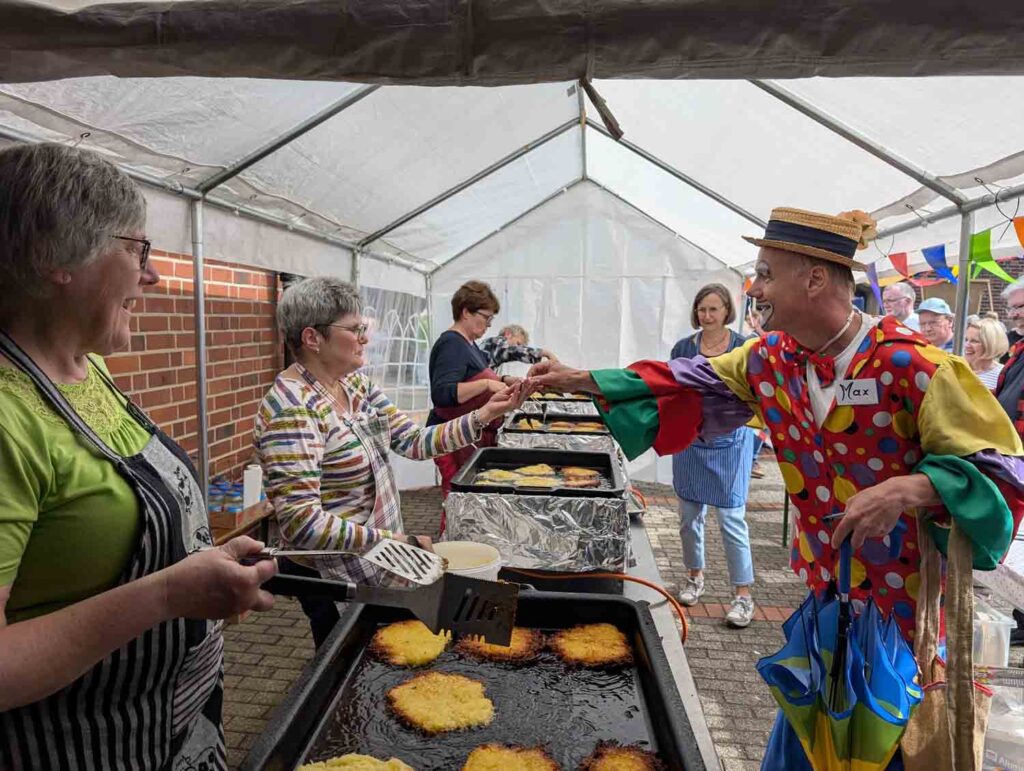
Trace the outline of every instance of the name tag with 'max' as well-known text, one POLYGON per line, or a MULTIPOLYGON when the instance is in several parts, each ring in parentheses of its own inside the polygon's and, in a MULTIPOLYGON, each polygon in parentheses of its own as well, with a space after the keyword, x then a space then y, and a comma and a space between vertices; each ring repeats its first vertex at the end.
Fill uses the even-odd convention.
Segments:
POLYGON ((837 405, 877 405, 879 401, 877 380, 868 378, 866 379, 842 380, 838 383, 837 400, 837 405))

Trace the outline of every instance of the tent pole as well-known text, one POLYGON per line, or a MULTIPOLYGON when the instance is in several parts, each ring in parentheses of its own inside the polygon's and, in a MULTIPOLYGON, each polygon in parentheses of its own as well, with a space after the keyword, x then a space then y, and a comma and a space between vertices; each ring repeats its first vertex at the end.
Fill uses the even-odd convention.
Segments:
POLYGON ((1018 197, 1024 196, 1024 183, 1015 186, 1001 189, 995 194, 990 193, 967 201, 959 206, 950 206, 929 214, 919 215, 913 220, 880 230, 877 238, 883 238, 905 232, 956 216, 960 216, 963 212, 971 212, 994 205, 996 203, 1018 197))
POLYGON ((624 138, 616 140, 603 125, 587 119, 586 125, 628 149, 680 181, 729 209, 762 229, 766 227, 767 223, 755 215, 681 171, 624 138))
POLYGON ((348 94, 317 113, 298 124, 280 136, 275 138, 236 162, 205 180, 201 181, 196 187, 202 193, 206 193, 223 184, 270 155, 371 94, 378 89, 380 85, 366 85, 348 94))
POLYGON ((193 271, 194 327, 195 344, 196 392, 198 467, 203 498, 208 501, 210 480, 207 405, 206 340, 203 236, 203 199, 196 199, 191 202, 191 223, 193 271))
POLYGON ((529 153, 570 130, 579 126, 579 118, 573 118, 478 172, 469 178, 443 192, 411 211, 362 239, 359 243, 360 247, 367 246, 408 222, 452 197, 529 153))
POLYGON ((583 90, 578 82, 576 86, 578 99, 579 119, 579 123, 581 131, 580 141, 581 145, 581 157, 582 179, 588 179, 587 149, 586 146, 586 120, 585 98, 583 90))
POLYGON ((919 167, 832 116, 802 98, 770 81, 758 80, 747 81, 767 93, 887 164, 957 205, 966 201, 966 197, 958 190, 929 172, 919 167))
POLYGON ((361 267, 360 263, 361 257, 361 250, 357 248, 352 251, 351 280, 352 285, 358 289, 360 281, 360 271, 361 267))
POLYGON ((958 279, 954 312, 954 329, 953 350, 956 355, 962 355, 967 312, 969 306, 970 284, 970 263, 971 241, 974 216, 972 212, 964 212, 961 216, 961 227, 959 249, 959 260, 958 279))
POLYGON ((562 187, 510 220, 455 254, 429 271, 426 275, 431 276, 443 268, 449 267, 453 262, 481 244, 551 201, 584 181, 583 179, 578 179, 567 185, 562 187))

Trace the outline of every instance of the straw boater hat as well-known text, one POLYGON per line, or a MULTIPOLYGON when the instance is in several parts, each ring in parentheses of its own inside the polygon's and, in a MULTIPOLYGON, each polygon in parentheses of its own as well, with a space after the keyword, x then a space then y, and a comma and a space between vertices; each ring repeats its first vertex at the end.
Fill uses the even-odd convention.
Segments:
POLYGON ((763 238, 744 236, 744 240, 758 246, 773 247, 841 264, 852 269, 866 271, 868 267, 852 258, 858 250, 866 248, 869 241, 877 235, 875 220, 863 211, 854 210, 834 216, 786 207, 773 208, 763 238))

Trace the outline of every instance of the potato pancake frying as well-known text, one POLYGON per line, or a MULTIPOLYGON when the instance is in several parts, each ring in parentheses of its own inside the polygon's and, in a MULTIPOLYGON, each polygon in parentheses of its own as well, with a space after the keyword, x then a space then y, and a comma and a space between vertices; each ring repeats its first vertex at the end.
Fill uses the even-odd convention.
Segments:
POLYGON ((554 488, 560 486, 560 480, 554 476, 522 476, 513 484, 517 487, 550 488, 554 488))
POLYGON ((494 744, 487 744, 473 749, 461 771, 560 771, 560 767, 543 748, 538 746, 529 748, 494 744))
POLYGON ((654 753, 633 745, 623 746, 613 742, 599 742, 593 753, 581 764, 580 771, 659 771, 665 767, 654 753))
POLYGON ((451 639, 450 633, 433 634, 420 620, 407 620, 386 625, 376 631, 370 645, 370 650, 376 657, 393 665, 417 667, 430 663, 443 653, 451 639))
POLYGON ((595 479, 600 478, 601 474, 599 470, 587 468, 571 466, 561 468, 560 474, 565 478, 586 479, 595 479))
POLYGON ((387 700, 392 709, 403 722, 427 734, 435 734, 481 726, 490 724, 494 716, 493 702, 486 697, 484 683, 461 675, 437 672, 428 672, 416 676, 387 691, 387 700))
POLYGON ((602 667, 629 664, 633 663, 631 649, 625 635, 614 625, 606 623, 579 625, 556 633, 549 638, 549 645, 559 657, 568 662, 590 667, 602 667))
POLYGON ((485 643, 482 638, 463 638, 456 644, 456 650, 474 657, 496 661, 517 662, 526 662, 532 660, 543 647, 544 643, 543 635, 539 630, 520 627, 513 627, 511 642, 509 646, 502 646, 485 643))
POLYGON ((478 480, 485 478, 497 482, 510 482, 516 480, 521 474, 517 471, 512 471, 504 469, 499 469, 490 469, 480 472, 477 476, 478 480))
POLYGON ((515 469, 515 473, 525 476, 531 477, 546 476, 554 476, 556 472, 554 468, 547 464, 533 464, 515 469))
POLYGON ((326 760, 302 765, 298 767, 297 771, 415 771, 412 767, 394 757, 386 761, 381 761, 370 756, 351 753, 326 760))
POLYGON ((567 478, 563 480, 562 486, 569 488, 583 489, 590 488, 596 488, 600 486, 601 482, 601 477, 595 477, 593 478, 567 478))

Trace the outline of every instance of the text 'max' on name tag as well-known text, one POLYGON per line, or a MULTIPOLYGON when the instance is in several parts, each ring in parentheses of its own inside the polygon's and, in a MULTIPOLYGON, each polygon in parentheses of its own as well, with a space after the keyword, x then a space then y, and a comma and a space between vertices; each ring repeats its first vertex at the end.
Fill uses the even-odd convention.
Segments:
POLYGON ((879 403, 877 380, 872 378, 865 379, 841 380, 838 385, 836 401, 837 405, 875 405, 879 403))

